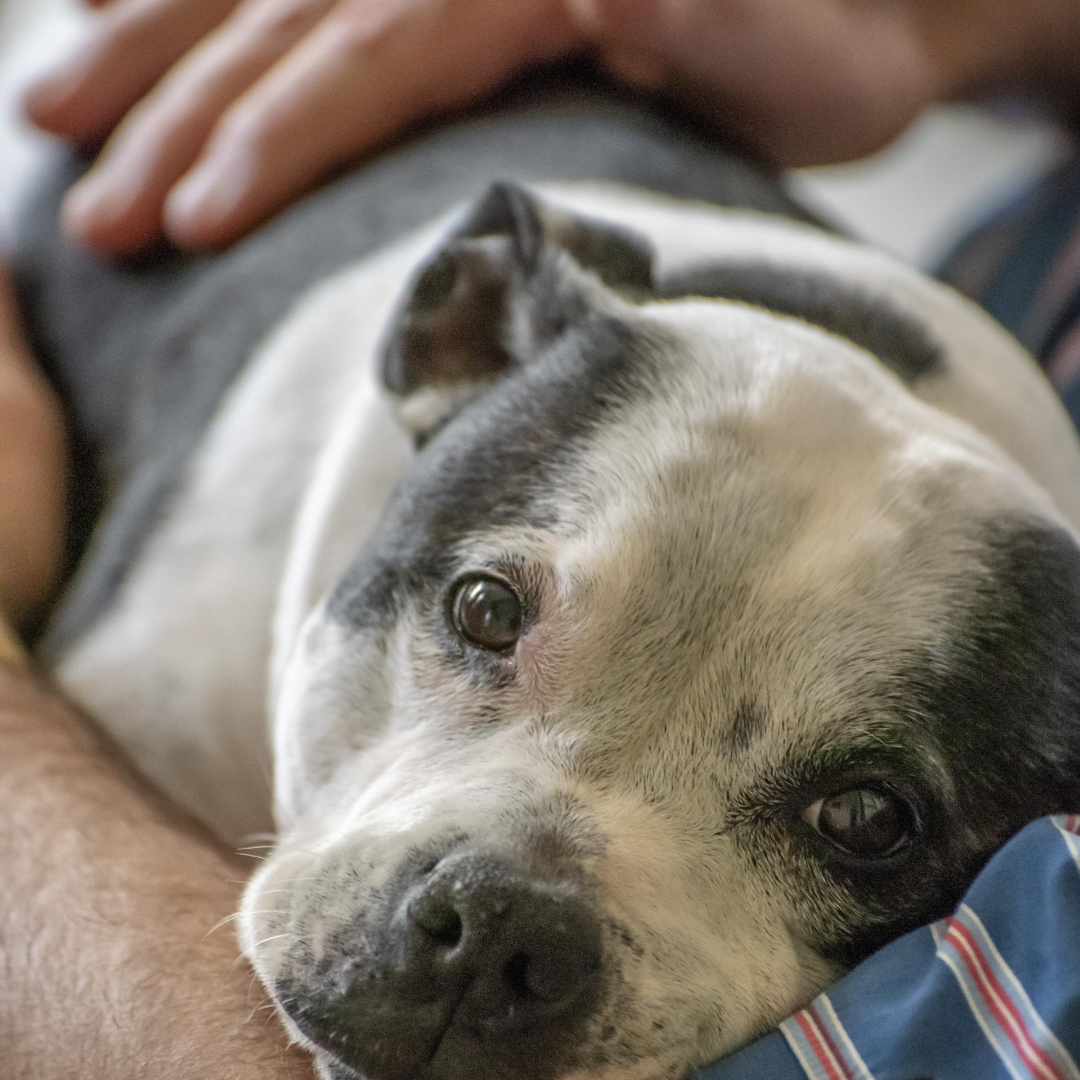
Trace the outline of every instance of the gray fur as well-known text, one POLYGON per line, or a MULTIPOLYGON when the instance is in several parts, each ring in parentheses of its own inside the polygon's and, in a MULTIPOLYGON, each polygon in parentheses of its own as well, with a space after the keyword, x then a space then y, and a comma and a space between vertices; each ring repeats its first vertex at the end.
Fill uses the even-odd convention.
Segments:
POLYGON ((776 313, 796 317, 844 337, 873 354, 907 383, 945 374, 944 346, 917 320, 883 296, 865 292, 857 286, 818 270, 795 269, 764 262, 717 262, 684 269, 660 282, 659 294, 671 298, 694 296, 722 298, 752 304, 776 313))

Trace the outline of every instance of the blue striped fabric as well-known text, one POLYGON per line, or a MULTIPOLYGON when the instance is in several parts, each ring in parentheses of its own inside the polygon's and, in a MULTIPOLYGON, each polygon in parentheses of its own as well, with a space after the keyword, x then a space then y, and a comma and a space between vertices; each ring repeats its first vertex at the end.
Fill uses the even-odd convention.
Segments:
POLYGON ((1080 427, 1080 150, 1046 176, 991 213, 957 245, 940 270, 941 278, 982 305, 1034 354, 1061 395, 1075 423, 1080 427))
POLYGON ((702 1080, 1080 1080, 1080 823, 1080 815, 1041 819, 1020 832, 982 871, 952 919, 912 933, 886 947, 760 1042, 698 1072, 702 1080))

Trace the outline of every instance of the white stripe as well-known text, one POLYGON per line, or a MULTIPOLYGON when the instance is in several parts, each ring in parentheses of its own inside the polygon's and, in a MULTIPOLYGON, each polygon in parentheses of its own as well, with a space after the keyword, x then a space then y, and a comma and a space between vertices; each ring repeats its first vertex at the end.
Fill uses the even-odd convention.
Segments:
POLYGON ((815 1005, 819 1006, 825 1015, 825 1020, 835 1041, 840 1043, 859 1080, 875 1080, 836 1014, 828 995, 822 994, 815 1000, 815 1005))
POLYGON ((1064 827, 1064 823, 1068 816, 1056 816, 1052 819, 1055 826, 1062 835, 1073 859, 1077 866, 1080 871, 1080 838, 1075 833, 1071 832, 1064 827))
POLYGON ((780 1025, 780 1029, 792 1051, 809 1080, 831 1080, 825 1067, 821 1064, 797 1022, 793 1017, 780 1025), (804 1043, 806 1047, 805 1053, 803 1049, 804 1043))
POLYGON ((1024 987, 1001 955, 979 916, 968 905, 961 905, 960 910, 970 922, 970 928, 976 935, 984 952, 1000 981, 1005 983, 1025 1020, 1034 1040, 1039 1043, 1061 1072, 1072 1080, 1080 1080, 1080 1072, 1068 1051, 1039 1015, 1024 987))
MULTIPOLYGON (((1031 1075, 1041 1077, 1045 1080, 1056 1080, 1053 1073, 1039 1058, 1032 1045, 1034 1040, 1025 1035, 1019 1023, 1009 1010, 1006 1002, 982 972, 985 990, 972 974, 972 979, 981 994, 990 995, 1002 1015, 1000 1019, 990 1013, 991 1019, 1002 1027, 1006 1027, 1015 1035, 1015 1041, 1009 1040, 1018 1058, 1031 1075), (1025 1047, 1034 1060, 1029 1062, 1017 1043, 1025 1047)), ((978 955, 970 943, 958 934, 954 934, 949 940, 957 952, 963 951, 971 961, 972 966, 977 969, 981 968, 978 955)))
POLYGON ((988 1042, 998 1055, 1014 1080, 1030 1080, 1030 1072, 1025 1069, 1018 1071, 1018 1066, 1012 1059, 1016 1052, 1011 1043, 1001 1035, 1000 1029, 979 996, 977 986, 968 987, 970 976, 963 964, 955 955, 950 943, 946 943, 938 952, 939 958, 949 966, 955 976, 972 1014, 982 1031, 988 1042))
POLYGON ((947 921, 939 921, 931 924, 929 928, 936 947, 939 951, 945 936, 947 925, 947 921))

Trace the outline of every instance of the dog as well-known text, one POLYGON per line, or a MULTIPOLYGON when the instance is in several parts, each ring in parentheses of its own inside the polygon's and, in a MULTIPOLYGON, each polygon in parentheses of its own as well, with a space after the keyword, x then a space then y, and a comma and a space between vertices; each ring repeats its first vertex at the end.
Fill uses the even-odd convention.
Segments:
POLYGON ((195 260, 161 252, 145 265, 105 265, 67 246, 55 234, 56 203, 82 165, 54 165, 24 212, 15 270, 38 350, 70 410, 75 449, 74 572, 41 646, 62 684, 104 724, 147 777, 229 840, 272 829, 279 837, 243 900, 241 942, 291 1033, 311 1050, 324 1080, 647 1080, 678 1077, 762 1034, 883 943, 949 911, 988 857, 1030 819, 1080 805, 1080 443, 1030 357, 974 305, 890 257, 815 224, 771 173, 666 114, 602 87, 542 85, 424 134, 315 194, 227 254, 195 260))

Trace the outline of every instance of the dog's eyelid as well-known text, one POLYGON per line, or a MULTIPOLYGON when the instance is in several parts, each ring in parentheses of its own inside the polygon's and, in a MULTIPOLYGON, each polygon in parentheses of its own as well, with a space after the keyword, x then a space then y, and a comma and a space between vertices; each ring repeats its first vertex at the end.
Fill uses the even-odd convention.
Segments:
POLYGON ((767 820, 797 820, 806 806, 817 800, 862 787, 880 789, 901 798, 911 806, 921 825, 928 815, 936 785, 926 766, 924 757, 911 748, 872 744, 861 744, 854 747, 829 749, 800 756, 756 778, 740 793, 727 814, 725 826, 767 820))
POLYGON ((466 579, 476 577, 491 577, 502 580, 518 594, 525 608, 527 622, 535 621, 544 595, 550 590, 552 574, 549 569, 526 557, 515 554, 467 556, 457 560, 453 572, 447 576, 443 584, 443 593, 451 593, 466 579))

